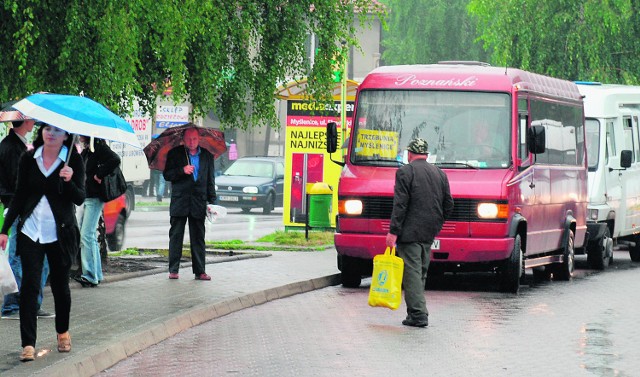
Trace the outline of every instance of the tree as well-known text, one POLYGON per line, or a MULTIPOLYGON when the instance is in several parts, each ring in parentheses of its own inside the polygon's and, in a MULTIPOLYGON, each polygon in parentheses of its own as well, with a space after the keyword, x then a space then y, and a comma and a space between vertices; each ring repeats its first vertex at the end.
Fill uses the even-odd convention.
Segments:
POLYGON ((384 51, 382 58, 386 64, 401 64, 434 63, 443 60, 472 60, 487 61, 488 55, 482 48, 481 44, 477 42, 476 20, 468 14, 466 8, 469 0, 386 0, 389 9, 388 24, 388 30, 384 35, 383 41, 384 51))
POLYGON ((610 83, 637 84, 640 78, 640 67, 637 62, 640 51, 640 0, 613 0, 605 1, 595 0, 573 1, 506 0, 502 1, 470 0, 469 9, 477 20, 484 46, 492 52, 491 62, 499 64, 512 66, 571 80, 592 80, 610 83))
POLYGON ((342 41, 355 46, 354 13, 366 24, 369 14, 356 9, 370 9, 374 15, 381 15, 382 10, 370 8, 369 0, 0 0, 0 47, 4 54, 0 62, 0 102, 21 98, 33 92, 44 91, 75 94, 82 93, 106 105, 121 115, 129 111, 134 100, 138 100, 144 109, 153 113, 157 96, 170 84, 173 98, 178 103, 188 98, 197 114, 216 113, 225 127, 244 128, 266 124, 277 125, 274 105, 274 92, 278 84, 292 77, 309 76, 311 94, 320 99, 330 98, 332 83, 330 59, 336 56, 342 41), (316 57, 313 68, 305 57, 304 43, 309 33, 315 33, 324 52, 316 57))

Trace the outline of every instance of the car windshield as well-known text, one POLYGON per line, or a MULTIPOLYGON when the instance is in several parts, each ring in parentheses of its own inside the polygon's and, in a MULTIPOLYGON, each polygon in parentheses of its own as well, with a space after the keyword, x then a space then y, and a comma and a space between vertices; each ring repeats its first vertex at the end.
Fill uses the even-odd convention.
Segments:
POLYGON ((356 113, 357 121, 353 133, 355 139, 351 146, 351 160, 354 164, 380 166, 397 166, 399 162, 406 162, 405 148, 411 139, 418 137, 425 139, 429 145, 429 161, 439 166, 449 168, 505 168, 511 165, 510 146, 510 96, 506 93, 440 91, 369 90, 360 92, 356 113))
POLYGON ((267 161, 247 160, 237 160, 222 174, 225 176, 241 176, 262 177, 269 178, 273 177, 273 163, 267 161))

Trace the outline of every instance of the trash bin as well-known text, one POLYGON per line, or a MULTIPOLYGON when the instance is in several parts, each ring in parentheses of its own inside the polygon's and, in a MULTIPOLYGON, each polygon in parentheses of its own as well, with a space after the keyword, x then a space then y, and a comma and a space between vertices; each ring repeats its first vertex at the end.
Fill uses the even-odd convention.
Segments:
POLYGON ((322 227, 327 228, 331 227, 330 216, 331 212, 332 196, 333 192, 331 187, 326 183, 322 182, 318 182, 310 185, 312 186, 306 191, 309 196, 309 206, 308 211, 309 215, 308 222, 309 227, 322 227))

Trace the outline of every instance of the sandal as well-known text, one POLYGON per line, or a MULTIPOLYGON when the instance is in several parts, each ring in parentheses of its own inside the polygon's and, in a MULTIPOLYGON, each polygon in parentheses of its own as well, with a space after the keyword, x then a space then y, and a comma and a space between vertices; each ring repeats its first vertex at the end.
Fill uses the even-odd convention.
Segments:
POLYGON ((60 334, 57 335, 58 349, 59 352, 70 352, 71 348, 71 338, 69 332, 67 331, 66 333, 60 334))

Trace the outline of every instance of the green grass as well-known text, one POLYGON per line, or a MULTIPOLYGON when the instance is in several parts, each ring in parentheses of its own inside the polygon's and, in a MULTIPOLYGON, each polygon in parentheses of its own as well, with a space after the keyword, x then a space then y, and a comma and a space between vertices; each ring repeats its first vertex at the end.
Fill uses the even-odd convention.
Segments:
POLYGON ((163 206, 167 206, 169 205, 169 201, 165 199, 166 200, 162 202, 152 201, 145 201, 137 202, 135 203, 136 207, 140 206, 141 207, 148 207, 163 206))
POLYGON ((310 251, 323 250, 333 245, 333 232, 319 232, 315 231, 309 232, 309 238, 306 240, 304 231, 291 231, 287 232, 281 231, 277 231, 259 239, 254 243, 247 243, 239 240, 223 241, 206 241, 208 246, 219 249, 271 251, 310 251))

